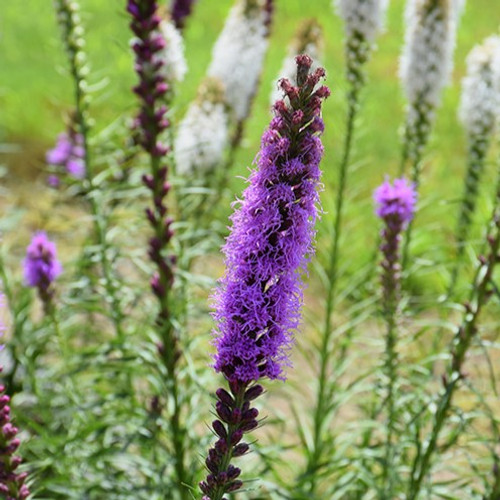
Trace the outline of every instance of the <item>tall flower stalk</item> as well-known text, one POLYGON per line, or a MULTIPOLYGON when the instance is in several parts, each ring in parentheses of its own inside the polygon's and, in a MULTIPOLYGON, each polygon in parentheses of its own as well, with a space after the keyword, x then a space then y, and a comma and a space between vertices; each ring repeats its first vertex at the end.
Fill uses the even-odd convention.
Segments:
POLYGON ((380 248, 383 258, 381 262, 382 307, 386 325, 385 372, 387 383, 387 431, 383 478, 384 488, 384 498, 394 498, 394 483, 395 479, 394 462, 394 447, 393 438, 395 431, 396 420, 395 397, 397 377, 397 319, 400 296, 400 244, 403 231, 414 216, 416 199, 416 193, 413 187, 403 178, 394 180, 393 186, 386 180, 374 193, 374 199, 377 206, 376 213, 384 222, 381 238, 382 242, 380 248))
POLYGON ((356 118, 359 108, 360 93, 365 83, 365 65, 374 47, 376 37, 382 28, 388 0, 337 0, 335 4, 345 24, 345 33, 346 75, 348 83, 347 98, 348 107, 346 129, 337 187, 331 249, 329 254, 328 275, 329 280, 326 301, 325 321, 321 339, 319 375, 314 414, 313 443, 313 450, 308 456, 306 474, 309 478, 309 490, 312 495, 316 489, 316 472, 323 457, 323 448, 326 416, 331 403, 326 396, 332 352, 332 317, 335 306, 338 271, 339 249, 349 165, 350 165, 356 118))
POLYGON ((177 490, 183 499, 189 498, 188 491, 183 485, 190 484, 185 467, 185 437, 186 431, 180 419, 182 405, 178 387, 177 374, 177 366, 180 356, 177 333, 172 321, 170 302, 170 291, 173 285, 175 257, 168 254, 168 247, 173 235, 171 227, 173 221, 168 215, 166 197, 170 189, 167 179, 168 167, 165 159, 170 149, 164 142, 164 133, 169 126, 165 96, 170 87, 165 78, 163 53, 166 42, 160 29, 161 19, 158 14, 158 5, 156 0, 128 0, 127 9, 132 17, 131 28, 136 37, 132 45, 135 55, 135 67, 140 82, 133 88, 140 101, 140 111, 135 122, 135 126, 138 142, 149 157, 151 171, 143 176, 143 182, 151 194, 152 206, 146 209, 146 215, 154 234, 149 240, 148 254, 156 269, 151 281, 151 288, 158 301, 159 310, 156 320, 156 330, 160 339, 159 354, 166 371, 166 389, 171 400, 170 431, 174 452, 174 459, 177 490))
POLYGON ((440 104, 442 91, 449 80, 452 72, 457 27, 463 4, 462 0, 407 0, 405 15, 405 42, 401 58, 399 72, 404 92, 408 102, 404 136, 403 153, 400 170, 400 174, 404 173, 409 162, 411 169, 411 179, 419 188, 421 164, 423 151, 428 141, 436 110, 440 104))
POLYGON ((230 391, 220 388, 217 392, 216 419, 211 426, 219 439, 209 451, 206 463, 209 473, 200 485, 204 500, 223 500, 225 494, 240 489, 243 484, 239 478, 241 471, 231 463, 233 459, 246 453, 250 446, 242 440, 244 435, 258 426, 258 410, 253 407, 253 401, 264 392, 260 382, 263 378, 285 379, 284 370, 289 364, 288 354, 293 342, 293 333, 299 325, 302 296, 301 274, 313 252, 312 242, 317 214, 318 190, 320 175, 319 164, 323 149, 318 135, 324 129, 320 115, 322 100, 330 94, 325 86, 314 89, 325 73, 321 68, 310 74, 312 61, 307 55, 297 56, 297 87, 284 78, 280 83, 290 104, 280 101, 275 104, 275 117, 264 134, 258 160, 258 169, 252 173, 240 207, 232 217, 233 225, 225 247, 226 272, 214 296, 216 323, 214 369, 224 375, 230 391))
MULTIPOLYGON (((404 174, 408 166, 411 168, 411 179, 418 191, 424 150, 428 142, 436 111, 440 104, 442 91, 449 81, 453 67, 453 60, 458 22, 464 2, 463 0, 407 0, 405 15, 405 42, 399 68, 400 78, 408 103, 403 142, 403 151, 400 168, 400 175, 404 174)), ((403 253, 403 267, 407 262, 412 233, 413 221, 408 228, 403 253)))
POLYGON ((415 454, 406 499, 411 500, 416 500, 419 496, 424 479, 428 476, 432 465, 432 460, 437 449, 439 437, 449 415, 453 397, 461 382, 466 376, 463 369, 467 354, 477 334, 479 315, 493 292, 493 272, 500 259, 500 189, 496 192, 495 206, 486 240, 488 244, 489 250, 487 255, 479 257, 475 278, 471 288, 469 299, 464 305, 463 321, 457 329, 451 347, 451 358, 446 373, 442 378, 444 387, 436 403, 432 427, 424 442, 420 444, 421 451, 415 454))
POLYGON ((74 0, 54 0, 57 17, 62 33, 62 37, 68 57, 69 66, 74 86, 75 114, 75 132, 80 139, 81 157, 85 174, 84 183, 94 226, 95 237, 99 247, 99 258, 107 294, 111 303, 109 310, 117 337, 123 342, 124 334, 122 325, 123 317, 117 287, 114 280, 112 266, 109 256, 109 246, 106 234, 106 219, 101 208, 101 203, 98 197, 100 192, 95 186, 89 144, 90 121, 88 110, 90 99, 88 92, 87 74, 89 70, 85 51, 84 30, 80 19, 78 3, 74 0))
POLYGON ((467 139, 467 169, 455 236, 456 246, 456 256, 447 295, 452 295, 457 280, 461 260, 463 256, 476 206, 480 182, 492 137, 493 137, 498 113, 500 109, 500 89, 496 89, 496 78, 500 79, 500 36, 491 36, 471 51, 467 59, 467 74, 463 81, 460 111, 460 117, 466 131, 467 139))

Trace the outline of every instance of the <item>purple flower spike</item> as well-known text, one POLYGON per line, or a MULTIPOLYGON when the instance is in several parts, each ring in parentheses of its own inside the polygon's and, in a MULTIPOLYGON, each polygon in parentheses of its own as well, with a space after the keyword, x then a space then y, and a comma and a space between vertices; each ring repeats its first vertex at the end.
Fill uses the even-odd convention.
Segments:
POLYGON ((380 248, 384 257, 381 263, 382 274, 381 278, 384 310, 386 315, 393 315, 398 305, 400 285, 400 272, 401 268, 399 251, 402 232, 414 216, 417 195, 414 184, 410 184, 405 178, 395 179, 393 185, 387 180, 374 191, 374 200, 376 204, 376 214, 383 219, 385 226, 382 232, 382 240, 380 248))
POLYGON ((401 224, 402 228, 410 222, 414 215, 417 195, 414 185, 409 183, 405 178, 395 179, 393 185, 387 180, 374 191, 374 200, 377 205, 376 214, 381 218, 389 222, 401 224))
POLYGON ((284 368, 289 365, 288 352, 293 342, 293 333, 299 325, 302 300, 302 275, 313 252, 314 223, 317 217, 318 190, 320 175, 319 164, 323 150, 319 136, 321 129, 321 103, 330 93, 324 85, 314 90, 324 75, 323 68, 310 73, 312 59, 306 55, 297 56, 297 87, 284 78, 280 83, 287 99, 274 105, 275 117, 263 136, 256 169, 251 174, 239 208, 232 217, 233 225, 225 247, 226 273, 214 295, 216 328, 214 342, 216 349, 214 368, 225 375, 230 393, 221 387, 216 393, 217 399, 215 407, 217 418, 211 425, 218 439, 204 461, 210 474, 199 484, 204 500, 224 500, 226 494, 240 489, 244 483, 239 479, 241 470, 230 463, 231 459, 248 453, 249 445, 242 441, 244 435, 258 427, 258 410, 252 407, 253 401, 263 393, 263 387, 257 382, 266 377, 284 379, 284 368))
POLYGON ((31 287, 37 287, 42 301, 47 309, 50 305, 53 293, 51 289, 51 283, 62 273, 62 267, 57 258, 57 252, 55 243, 50 241, 45 232, 38 232, 33 235, 31 242, 27 248, 26 257, 24 261, 24 273, 26 284, 31 287))
MULTIPOLYGON (((46 152, 46 163, 61 170, 65 173, 76 179, 83 179, 86 173, 85 160, 85 152, 83 146, 83 139, 82 135, 71 130, 67 133, 61 133, 58 137, 55 147, 46 152)), ((51 185, 55 184, 52 181, 51 185)))
POLYGON ((306 71, 297 88, 283 80, 282 87, 289 96, 291 107, 279 100, 275 108, 276 116, 263 136, 261 150, 258 156, 258 168, 250 175, 250 185, 244 192, 242 205, 232 217, 233 226, 225 248, 227 270, 215 295, 215 319, 217 323, 215 369, 230 378, 246 382, 256 381, 262 377, 284 378, 283 367, 288 365, 288 351, 292 343, 292 333, 299 325, 302 297, 300 271, 304 270, 308 259, 313 252, 312 243, 318 198, 317 189, 320 176, 319 163, 323 150, 321 142, 316 133, 321 127, 312 126, 319 118, 320 106, 325 87, 312 91, 323 74, 323 69, 307 76, 308 67, 302 68, 311 58, 299 57, 299 72, 306 71))
POLYGON ((177 29, 184 29, 185 25, 186 18, 191 14, 194 4, 196 0, 173 0, 171 7, 171 18, 175 25, 177 29))

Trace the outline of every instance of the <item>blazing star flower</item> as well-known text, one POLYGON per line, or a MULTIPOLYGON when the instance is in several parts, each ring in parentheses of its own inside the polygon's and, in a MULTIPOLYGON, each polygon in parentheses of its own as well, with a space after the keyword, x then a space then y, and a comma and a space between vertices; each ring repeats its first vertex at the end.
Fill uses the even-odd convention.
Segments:
POLYGON ((394 179, 393 185, 387 180, 374 191, 374 200, 376 204, 375 212, 385 223, 382 233, 382 241, 380 247, 383 257, 381 264, 381 277, 384 309, 386 314, 393 315, 397 304, 400 286, 400 259, 399 250, 402 233, 414 216, 417 196, 414 184, 410 184, 405 178, 394 179))
POLYGON ((388 223, 400 225, 402 229, 411 221, 414 215, 417 197, 414 186, 403 178, 395 179, 393 185, 387 180, 374 191, 374 200, 376 204, 376 215, 383 219, 388 223))
POLYGON ((50 165, 56 167, 62 167, 66 173, 76 179, 84 179, 86 171, 84 158, 85 154, 83 146, 83 138, 81 134, 77 133, 61 133, 58 137, 55 147, 47 152, 46 157, 46 162, 50 165))
POLYGON ((463 4, 463 0, 408 0, 405 15, 406 32, 404 49, 401 57, 399 73, 408 102, 408 112, 407 123, 409 138, 413 143, 410 153, 417 156, 427 141, 430 126, 434 118, 435 110, 439 106, 442 90, 449 80, 453 67, 453 57, 458 23, 463 4))
POLYGON ((490 36, 483 43, 473 48, 467 58, 467 73, 462 83, 462 92, 459 115, 466 129, 470 139, 481 137, 486 139, 493 133, 497 116, 500 110, 500 91, 496 87, 496 79, 500 80, 500 36, 490 36))
POLYGON ((47 312, 49 310, 53 293, 51 289, 51 283, 62 273, 62 267, 57 258, 57 252, 55 243, 50 241, 45 232, 38 232, 33 235, 31 242, 27 248, 26 257, 24 261, 24 271, 25 281, 28 286, 37 288, 41 299, 47 312))
POLYGON ((223 29, 213 49, 211 62, 207 72, 208 76, 219 79, 225 86, 225 99, 237 121, 244 120, 248 115, 252 99, 256 91, 265 55, 268 45, 268 34, 269 12, 262 0, 239 0, 230 12, 223 29))
POLYGON ((211 425, 219 438, 209 453, 205 463, 210 472, 200 486, 206 500, 223 500, 225 493, 238 490, 244 484, 239 479, 240 469, 230 464, 231 458, 246 454, 250 445, 241 442, 243 435, 257 427, 258 410, 251 407, 252 401, 264 392, 262 386, 254 383, 263 378, 284 379, 284 368, 289 365, 288 352, 293 341, 293 333, 299 324, 302 299, 301 275, 313 251, 314 223, 317 216, 318 191, 320 175, 319 164, 323 150, 318 134, 323 130, 320 112, 323 99, 330 94, 326 87, 315 88, 325 72, 322 68, 309 75, 312 61, 308 55, 297 56, 297 87, 283 78, 281 85, 288 101, 279 100, 275 106, 275 116, 262 138, 261 149, 257 159, 258 168, 252 172, 239 209, 233 215, 231 232, 224 247, 226 271, 214 296, 216 328, 214 342, 216 349, 214 368, 226 376, 231 394, 221 387, 217 392, 216 410, 218 418, 211 425))

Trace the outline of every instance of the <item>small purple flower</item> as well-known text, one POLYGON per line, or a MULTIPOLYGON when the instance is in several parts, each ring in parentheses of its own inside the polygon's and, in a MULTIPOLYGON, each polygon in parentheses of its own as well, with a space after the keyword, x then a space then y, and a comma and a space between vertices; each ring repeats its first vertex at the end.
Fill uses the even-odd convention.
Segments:
POLYGON ((61 133, 58 137, 55 147, 46 153, 46 162, 51 166, 63 168, 65 172, 75 179, 84 179, 86 171, 84 157, 85 159, 85 153, 83 145, 83 138, 81 134, 70 131, 70 133, 61 133))
POLYGON ((403 228, 410 222, 414 215, 417 198, 417 194, 414 185, 409 183, 404 177, 400 179, 395 179, 393 185, 386 179, 383 184, 374 191, 374 200, 377 205, 376 210, 376 215, 385 220, 401 224, 403 228))
POLYGON ((382 231, 382 239, 380 247, 383 257, 381 264, 381 280, 383 296, 383 304, 385 315, 393 316, 398 306, 400 286, 400 272, 401 268, 399 251, 402 232, 414 216, 417 197, 415 185, 410 183, 405 178, 395 179, 393 185, 387 180, 374 191, 374 200, 377 206, 375 212, 386 224, 382 231))
POLYGON ((31 242, 27 248, 26 257, 24 261, 24 271, 25 281, 28 286, 37 288, 46 312, 49 312, 52 304, 52 300, 53 292, 51 288, 51 283, 62 273, 62 267, 57 258, 57 253, 55 243, 50 241, 45 232, 38 232, 33 235, 31 242))

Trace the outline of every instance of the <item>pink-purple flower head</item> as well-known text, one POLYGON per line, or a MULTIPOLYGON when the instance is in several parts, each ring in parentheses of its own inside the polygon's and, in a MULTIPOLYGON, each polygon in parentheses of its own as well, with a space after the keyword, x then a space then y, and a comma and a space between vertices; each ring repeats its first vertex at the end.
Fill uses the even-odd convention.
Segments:
POLYGON ((414 215, 417 198, 417 195, 414 184, 409 182, 404 178, 394 180, 392 185, 387 178, 374 192, 374 200, 376 204, 376 215, 383 219, 388 223, 400 225, 404 227, 411 221, 414 215))
POLYGON ((81 134, 77 133, 72 134, 62 133, 58 137, 55 147, 46 152, 46 162, 55 167, 62 167, 67 174, 76 179, 84 179, 86 171, 84 158, 85 154, 83 143, 83 138, 81 134))
POLYGON ((315 88, 325 72, 321 68, 309 74, 312 61, 308 56, 297 56, 297 87, 284 78, 280 84, 288 101, 278 101, 274 108, 276 116, 262 137, 261 149, 257 159, 258 169, 252 172, 240 207, 232 217, 232 229, 224 250, 226 257, 226 272, 214 296, 217 327, 215 334, 216 353, 214 367, 229 379, 247 383, 264 377, 284 379, 283 368, 289 364, 288 352, 293 340, 293 333, 299 324, 302 299, 302 280, 300 275, 313 251, 314 223, 316 219, 320 173, 319 164, 323 150, 319 135, 322 129, 320 113, 322 101, 330 94, 326 87, 315 88))
POLYGON ((40 231, 34 234, 30 243, 27 249, 26 257, 24 261, 24 273, 26 284, 31 287, 36 287, 42 289, 47 289, 52 282, 62 273, 62 267, 57 258, 57 252, 55 243, 49 240, 45 232, 40 231))

